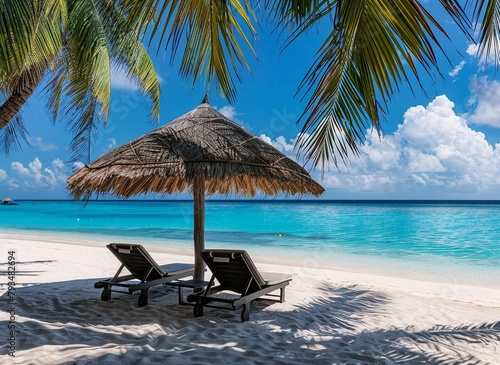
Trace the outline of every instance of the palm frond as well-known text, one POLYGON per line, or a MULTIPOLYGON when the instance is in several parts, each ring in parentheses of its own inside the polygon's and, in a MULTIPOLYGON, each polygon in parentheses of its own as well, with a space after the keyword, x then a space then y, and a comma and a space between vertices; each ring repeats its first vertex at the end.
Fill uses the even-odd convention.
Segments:
POLYGON ((70 108, 71 112, 68 116, 67 128, 73 136, 69 146, 71 153, 70 162, 90 162, 91 143, 94 142, 98 135, 98 126, 102 121, 100 113, 98 112, 99 106, 97 99, 88 95, 87 96, 87 100, 83 102, 74 101, 70 108))
POLYGON ((473 40, 473 34, 471 34, 471 30, 472 24, 471 19, 468 14, 465 7, 461 4, 462 2, 458 0, 439 0, 441 4, 448 14, 453 18, 460 29, 470 40, 473 40))
POLYGON ((26 129, 21 116, 19 112, 5 127, 0 130, 0 149, 7 157, 11 153, 16 151, 20 149, 23 143, 29 144, 28 140, 29 134, 26 129))
POLYGON ((152 62, 145 48, 140 40, 138 28, 133 24, 128 22, 123 13, 107 0, 68 0, 69 22, 61 50, 51 64, 52 76, 48 83, 46 90, 49 95, 47 106, 55 121, 63 112, 63 118, 67 120, 68 129, 75 135, 70 145, 73 154, 71 160, 89 159, 91 140, 96 137, 98 123, 106 122, 109 116, 111 92, 111 78, 112 64, 122 67, 127 71, 130 78, 138 82, 142 90, 153 102, 152 115, 155 119, 159 115, 160 93, 159 81, 152 62))
POLYGON ((317 53, 316 60, 307 73, 299 87, 299 91, 311 96, 300 120, 305 120, 302 129, 303 136, 309 135, 312 140, 307 142, 303 138, 299 144, 299 150, 316 165, 325 164, 331 160, 337 165, 337 158, 332 156, 338 154, 345 162, 349 152, 356 153, 369 122, 378 132, 386 106, 403 82, 410 84, 409 75, 411 73, 420 84, 417 63, 430 74, 438 68, 434 47, 440 47, 430 22, 441 32, 445 32, 423 8, 417 1, 397 2, 386 0, 376 2, 364 0, 359 1, 336 1, 328 2, 328 8, 315 10, 312 18, 292 32, 291 37, 298 37, 323 17, 331 16, 332 30, 317 53), (340 131, 346 135, 345 144, 336 143, 335 135, 340 131))
POLYGON ((8 1, 0 1, 0 25, 3 31, 0 37, 0 78, 4 80, 9 77, 13 77, 36 64, 48 64, 59 51, 61 45, 62 33, 67 23, 67 9, 65 0, 50 0, 32 1, 10 0, 8 1))
POLYGON ((217 91, 232 103, 236 100, 237 90, 235 80, 241 81, 239 68, 250 70, 243 47, 244 46, 255 56, 255 52, 250 41, 255 36, 256 32, 252 19, 256 19, 247 0, 173 0, 169 1, 147 0, 126 1, 121 0, 123 10, 131 21, 139 22, 142 27, 152 23, 150 30, 151 41, 156 35, 159 39, 158 52, 162 46, 166 49, 170 48, 171 54, 171 63, 175 60, 179 51, 183 48, 180 64, 180 75, 185 78, 191 78, 193 85, 200 76, 204 76, 207 85, 214 83, 217 91))
POLYGON ((52 119, 54 123, 57 121, 61 107, 64 103, 66 81, 71 70, 67 67, 71 62, 71 56, 68 47, 63 47, 59 55, 54 60, 51 65, 51 71, 52 77, 48 81, 44 90, 48 96, 47 101, 47 106, 48 112, 52 115, 52 119))
POLYGON ((291 1, 287 0, 266 0, 264 3, 264 8, 267 14, 267 17, 273 22, 282 27, 292 29, 302 28, 306 24, 310 24, 312 19, 323 16, 320 14, 326 11, 324 10, 336 6, 337 0, 295 0, 291 1))
POLYGON ((480 26, 480 31, 478 43, 479 43, 479 54, 482 55, 487 63, 490 59, 494 59, 495 65, 498 68, 500 60, 500 0, 477 0, 474 9, 474 18, 476 22, 476 28, 480 26))
POLYGON ((2 0, 0 3, 0 24, 2 31, 0 38, 0 66, 2 70, 1 74, 2 78, 13 73, 22 70, 25 61, 31 51, 30 44, 30 37, 33 33, 34 24, 31 20, 35 18, 35 13, 34 2, 29 2, 21 0, 2 0))
POLYGON ((153 119, 158 118, 160 107, 160 98, 161 90, 159 80, 153 63, 145 47, 139 38, 139 31, 134 31, 137 27, 130 24, 124 16, 116 7, 107 6, 100 9, 104 19, 103 23, 107 29, 109 36, 108 40, 113 63, 123 67, 127 70, 128 77, 136 82, 140 85, 142 92, 148 96, 152 103, 152 107, 151 114, 153 119))
POLYGON ((71 53, 67 50, 60 55, 54 66, 58 66, 53 72, 53 76, 47 86, 46 91, 50 94, 46 105, 52 113, 54 121, 58 118, 59 112, 63 112, 67 130, 74 137, 70 143, 69 148, 71 152, 71 161, 90 161, 90 155, 91 145, 97 136, 98 124, 105 122, 106 116, 100 112, 100 102, 93 92, 93 73, 88 74, 86 79, 81 75, 75 75, 70 68, 67 67, 67 62, 71 62, 71 53))
POLYGON ((54 57, 58 54, 61 48, 62 44, 63 35, 67 25, 68 15, 67 2, 64 0, 46 0, 34 2, 39 5, 37 22, 34 24, 35 32, 31 37, 30 54, 28 59, 24 66, 29 68, 33 64, 46 64, 51 62, 54 57))
POLYGON ((90 88, 91 97, 96 99, 100 104, 100 108, 99 113, 105 120, 109 114, 111 85, 111 62, 107 36, 101 13, 96 5, 97 2, 90 0, 81 1, 77 0, 71 0, 69 3, 69 23, 72 27, 69 31, 68 44, 71 50, 71 66, 75 73, 69 82, 74 83, 73 88, 81 81, 85 86, 90 88))

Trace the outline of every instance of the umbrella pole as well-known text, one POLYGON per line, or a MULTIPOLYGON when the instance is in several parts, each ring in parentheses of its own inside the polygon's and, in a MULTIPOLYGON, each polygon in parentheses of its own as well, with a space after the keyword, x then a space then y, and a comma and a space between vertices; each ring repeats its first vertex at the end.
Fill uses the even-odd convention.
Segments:
POLYGON ((204 177, 199 177, 195 179, 193 186, 194 208, 194 245, 195 263, 194 280, 204 280, 205 264, 201 257, 201 253, 204 248, 205 212, 205 194, 204 177))

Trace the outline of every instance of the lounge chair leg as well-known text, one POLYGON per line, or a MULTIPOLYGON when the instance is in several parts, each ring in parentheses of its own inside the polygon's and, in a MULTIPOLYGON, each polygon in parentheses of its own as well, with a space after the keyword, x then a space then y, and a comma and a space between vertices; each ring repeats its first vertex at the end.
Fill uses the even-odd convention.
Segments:
POLYGON ((148 303, 148 289, 145 289, 141 290, 141 293, 139 297, 138 302, 139 307, 143 307, 147 305, 148 303))
POLYGON ((106 285, 103 290, 101 294, 101 299, 104 301, 110 301, 111 299, 111 288, 106 285))
POLYGON ((249 320, 250 304, 251 303, 246 303, 248 304, 243 304, 243 308, 241 314, 241 322, 244 322, 249 320))
POLYGON ((199 303, 196 303, 194 307, 194 317, 199 317, 203 316, 203 305, 199 303))

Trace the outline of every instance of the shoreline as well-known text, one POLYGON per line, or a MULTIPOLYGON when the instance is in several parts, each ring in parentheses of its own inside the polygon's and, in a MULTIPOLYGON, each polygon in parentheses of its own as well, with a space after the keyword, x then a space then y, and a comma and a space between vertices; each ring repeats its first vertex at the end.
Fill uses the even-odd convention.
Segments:
MULTIPOLYGON (((331 268, 306 266, 293 261, 274 262, 272 258, 266 257, 252 251, 251 256, 255 263, 272 271, 286 271, 309 276, 330 277, 335 277, 339 280, 354 283, 358 283, 383 289, 392 289, 407 293, 415 290, 425 296, 431 296, 442 297, 443 291, 448 292, 445 288, 455 288, 449 292, 460 293, 453 300, 472 302, 485 300, 481 305, 491 305, 500 309, 500 289, 473 285, 466 285, 459 283, 454 283, 447 280, 420 280, 403 277, 369 273, 351 270, 343 270, 331 268)), ((4 246, 8 241, 11 245, 25 249, 36 247, 36 252, 44 251, 46 247, 40 244, 53 243, 58 251, 73 247, 80 252, 86 247, 98 250, 105 256, 111 255, 105 247, 108 242, 94 242, 83 240, 78 240, 69 242, 61 238, 48 237, 40 238, 33 236, 21 236, 0 234, 0 245, 4 246)), ((146 245, 148 251, 152 254, 159 254, 164 257, 168 257, 170 262, 173 258, 180 262, 193 262, 193 256, 189 249, 184 252, 180 252, 175 248, 161 247, 153 245, 146 245)), ((108 272, 111 276, 113 268, 108 272)))
MULTIPOLYGON (((496 268, 476 266, 446 262, 437 262, 427 261, 424 267, 420 261, 415 262, 410 259, 401 260, 384 257, 360 254, 355 256, 339 253, 335 256, 324 252, 319 248, 313 251, 303 252, 299 250, 288 250, 269 246, 247 249, 255 260, 264 264, 296 267, 317 270, 329 270, 348 274, 372 276, 389 279, 398 279, 442 285, 449 284, 476 287, 487 289, 500 290, 500 268, 496 268)), ((35 234, 23 231, 15 232, 0 233, 0 240, 7 239, 23 241, 32 241, 104 248, 109 242, 137 243, 146 246, 149 251, 176 255, 181 254, 192 260, 193 249, 189 242, 185 241, 150 239, 140 241, 131 237, 107 236, 92 234, 87 235, 81 234, 65 237, 61 234, 55 234, 49 231, 42 231, 35 234), (167 241, 171 246, 164 245, 167 241)), ((217 244, 206 242, 206 248, 235 248, 237 245, 217 244)))
MULTIPOLYGON (((101 243, 84 245, 53 240, 37 240, 32 237, 16 238, 1 234, 0 250, 5 257, 9 250, 14 250, 17 273, 15 315, 15 331, 16 352, 11 364, 51 364, 58 363, 89 364, 136 363, 146 360, 150 362, 197 364, 209 358, 217 363, 336 364, 388 363, 402 361, 406 364, 432 363, 438 358, 448 359, 451 364, 475 360, 479 364, 495 363, 500 356, 500 290, 446 283, 435 283, 334 270, 266 263, 251 254, 259 270, 293 274, 293 279, 286 291, 286 302, 269 305, 253 304, 250 321, 240 324, 238 312, 207 309, 202 317, 194 318, 191 306, 178 306, 175 288, 151 288, 150 303, 145 307, 137 308, 137 296, 115 295, 111 302, 100 301, 100 290, 92 288, 98 279, 112 277, 120 263, 101 243)), ((173 254, 147 246, 151 256, 159 263, 190 262, 192 255, 173 254)), ((0 293, 3 300, 7 298, 6 267, 2 267, 0 293)), ((0 311, 0 323, 6 325, 9 313, 3 307, 0 311)))

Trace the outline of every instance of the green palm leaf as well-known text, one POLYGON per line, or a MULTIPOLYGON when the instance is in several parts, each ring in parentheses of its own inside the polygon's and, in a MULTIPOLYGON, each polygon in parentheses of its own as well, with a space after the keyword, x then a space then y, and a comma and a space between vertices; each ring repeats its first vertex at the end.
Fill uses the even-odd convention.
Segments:
POLYGON ((132 32, 129 24, 120 12, 106 0, 70 0, 69 5, 69 18, 71 26, 66 34, 64 51, 53 61, 53 75, 49 84, 49 106, 55 119, 59 116, 61 107, 64 112, 64 119, 68 121, 68 128, 74 136, 70 146, 73 153, 72 160, 88 160, 91 143, 96 136, 98 125, 108 119, 110 107, 111 87, 111 79, 113 64, 124 67, 128 71, 128 76, 139 84, 142 90, 152 101, 152 117, 156 118, 159 114, 160 92, 159 82, 151 60, 138 36, 138 32, 132 32))
POLYGON ((357 1, 319 1, 305 21, 301 23, 291 35, 292 40, 297 38, 314 24, 327 16, 331 17, 331 31, 318 51, 316 60, 307 73, 299 87, 299 91, 310 97, 301 118, 304 122, 298 147, 316 165, 332 160, 337 165, 337 154, 346 163, 350 153, 356 154, 364 133, 370 123, 378 131, 387 105, 402 83, 410 83, 409 73, 419 82, 419 74, 417 64, 429 73, 438 68, 434 47, 440 47, 432 28, 431 24, 441 32, 445 32, 417 1, 404 1, 396 2, 389 0, 373 1, 361 0, 357 1))
POLYGON ((252 20, 254 15, 247 0, 211 0, 207 1, 193 0, 172 0, 168 1, 150 0, 121 0, 121 5, 124 12, 132 22, 137 22, 142 27, 152 23, 151 34, 151 40, 157 34, 159 38, 159 51, 162 46, 171 53, 170 59, 172 64, 179 52, 183 48, 180 64, 180 76, 187 78, 191 77, 193 85, 200 76, 204 77, 206 84, 214 83, 218 92, 223 95, 232 103, 236 100, 237 90, 235 80, 241 81, 239 67, 250 69, 242 46, 245 45, 250 52, 255 55, 251 42, 256 33, 252 20))
POLYGON ((11 123, 10 123, 4 128, 0 130, 0 150, 7 156, 12 152, 21 148, 21 142, 28 143, 28 138, 29 134, 26 129, 20 115, 15 115, 12 119, 11 123))
POLYGON ((480 46, 479 49, 480 54, 487 60, 494 58, 495 66, 498 67, 498 63, 500 59, 500 1, 496 0, 482 0, 480 1, 467 1, 467 3, 475 3, 474 12, 474 18, 476 21, 476 27, 481 26, 479 33, 480 33, 478 42, 480 46))
POLYGON ((29 97, 43 78, 51 76, 47 88, 49 95, 48 105, 54 118, 61 116, 60 109, 64 110, 63 116, 68 120, 75 137, 71 145, 74 150, 74 158, 88 155, 91 139, 98 122, 107 122, 110 110, 111 84, 111 72, 113 64, 124 67, 131 79, 135 80, 152 102, 152 116, 156 118, 159 112, 160 89, 158 79, 151 60, 139 37, 139 28, 130 22, 119 12, 114 3, 107 0, 62 0, 0 1, 0 23, 5 31, 0 38, 0 87, 4 95, 5 102, 1 105, 0 129, 9 123, 29 97))

